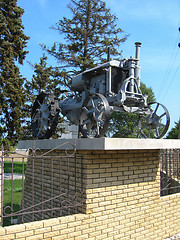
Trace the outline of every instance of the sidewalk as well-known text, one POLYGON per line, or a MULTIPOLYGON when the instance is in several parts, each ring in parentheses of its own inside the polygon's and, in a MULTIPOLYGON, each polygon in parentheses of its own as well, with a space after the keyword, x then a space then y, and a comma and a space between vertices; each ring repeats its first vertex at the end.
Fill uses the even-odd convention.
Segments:
MULTIPOLYGON (((7 180, 11 180, 12 178, 12 173, 4 173, 3 179, 7 180)), ((22 179, 22 174, 19 174, 13 173, 13 180, 18 179, 22 179)))

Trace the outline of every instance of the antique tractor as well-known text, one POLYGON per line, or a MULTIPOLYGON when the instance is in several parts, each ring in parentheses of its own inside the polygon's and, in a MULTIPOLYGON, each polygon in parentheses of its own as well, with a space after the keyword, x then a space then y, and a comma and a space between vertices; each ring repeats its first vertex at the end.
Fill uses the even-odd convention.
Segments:
POLYGON ((34 137, 41 139, 50 138, 54 132, 58 123, 59 113, 63 114, 70 124, 75 124, 79 126, 79 137, 89 138, 90 137, 103 137, 107 131, 112 112, 114 111, 139 114, 139 121, 138 126, 140 134, 143 138, 162 138, 167 132, 170 122, 170 117, 167 108, 159 103, 155 102, 148 104, 147 101, 147 96, 143 96, 140 87, 140 73, 139 56, 141 43, 137 42, 136 44, 136 49, 135 58, 131 57, 127 60, 125 59, 119 60, 109 60, 105 63, 101 65, 85 71, 73 77, 71 83, 71 90, 65 99, 58 102, 57 99, 53 93, 47 94, 45 92, 41 92, 37 97, 32 108, 32 129, 34 137))

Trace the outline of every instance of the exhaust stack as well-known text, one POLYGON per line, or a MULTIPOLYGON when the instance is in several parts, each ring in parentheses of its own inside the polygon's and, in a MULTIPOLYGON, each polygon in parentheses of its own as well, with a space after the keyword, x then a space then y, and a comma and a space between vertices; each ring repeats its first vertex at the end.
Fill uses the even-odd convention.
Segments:
POLYGON ((136 42, 135 44, 136 48, 135 58, 138 60, 139 60, 140 52, 141 43, 140 42, 136 42))
POLYGON ((141 69, 139 63, 140 51, 141 43, 140 42, 136 42, 135 44, 136 48, 135 57, 136 61, 135 68, 135 77, 137 81, 139 88, 140 86, 140 73, 141 69))

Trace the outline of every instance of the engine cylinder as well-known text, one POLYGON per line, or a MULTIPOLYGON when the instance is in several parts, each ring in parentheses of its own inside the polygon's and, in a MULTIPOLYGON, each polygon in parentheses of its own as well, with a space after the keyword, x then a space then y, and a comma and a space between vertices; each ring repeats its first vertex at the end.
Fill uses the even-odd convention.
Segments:
POLYGON ((80 92, 84 91, 84 87, 83 76, 82 74, 80 74, 76 75, 76 76, 72 78, 71 89, 75 91, 80 91, 80 92))

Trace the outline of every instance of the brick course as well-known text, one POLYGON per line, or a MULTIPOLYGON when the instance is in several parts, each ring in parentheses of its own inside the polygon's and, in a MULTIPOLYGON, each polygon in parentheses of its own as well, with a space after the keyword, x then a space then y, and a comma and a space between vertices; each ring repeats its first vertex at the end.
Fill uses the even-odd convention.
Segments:
MULTIPOLYGON (((171 236, 179 232, 180 226, 180 194, 175 194, 163 197, 160 197, 160 175, 159 150, 127 150, 101 151, 78 151, 76 155, 83 155, 83 164, 84 172, 83 176, 84 186, 84 205, 81 213, 56 218, 0 228, 0 239, 52 239, 56 240, 61 239, 66 240, 100 240, 98 239, 113 240, 118 239, 127 240, 131 239, 136 240, 140 239, 149 240, 161 240, 171 236)), ((38 180, 35 187, 38 188, 38 180)), ((37 164, 39 168, 42 166, 37 164)))

